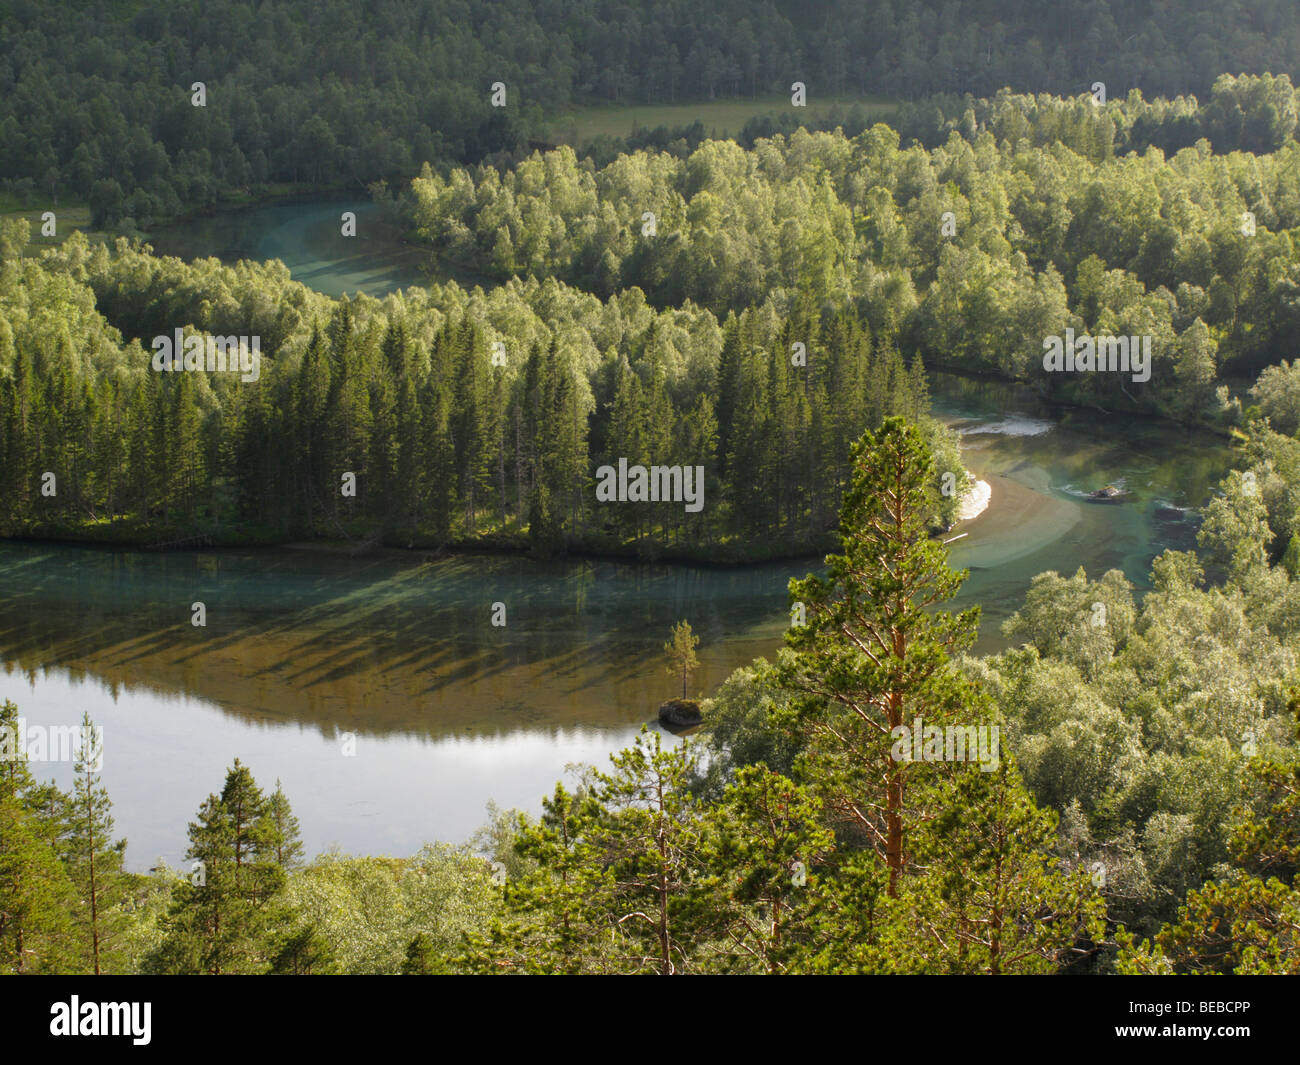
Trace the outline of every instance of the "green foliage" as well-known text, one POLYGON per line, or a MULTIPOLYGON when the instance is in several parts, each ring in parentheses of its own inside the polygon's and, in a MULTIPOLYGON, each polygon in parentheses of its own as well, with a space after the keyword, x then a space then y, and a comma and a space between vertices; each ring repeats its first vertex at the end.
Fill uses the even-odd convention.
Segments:
POLYGON ((1293 437, 1300 428, 1300 363, 1292 364, 1283 359, 1278 365, 1266 367, 1250 390, 1250 397, 1258 403, 1263 416, 1269 418, 1272 428, 1278 432, 1293 437))
POLYGON ((1253 474, 1244 475, 1233 471, 1225 481, 1223 495, 1215 499, 1206 507, 1198 540, 1206 561, 1222 567, 1233 581, 1240 583, 1252 569, 1266 564, 1272 535, 1267 522, 1267 509, 1261 497, 1253 474))
POLYGON ((791 775, 795 760, 803 746, 798 736, 781 726, 781 721, 788 713, 790 693, 783 689, 773 665, 764 659, 757 659, 753 664, 736 669, 702 706, 703 730, 711 751, 698 786, 702 793, 716 800, 735 771, 742 767, 763 763, 780 774, 791 775))
POLYGON ((407 971, 411 946, 417 938, 427 946, 417 953, 420 959, 451 957, 469 932, 485 928, 498 909, 499 895, 486 864, 463 849, 431 844, 409 860, 329 854, 320 856, 289 878, 285 899, 297 918, 296 936, 308 935, 339 972, 351 974, 395 974, 407 971))
MULTIPOLYGON (((969 96, 919 101, 903 111, 904 124, 975 132, 995 117, 998 138, 1035 139, 1025 127, 1042 113, 1041 132, 1099 155, 1154 143, 1167 151, 1207 136, 1218 150, 1270 151, 1295 128, 1296 29, 1284 6, 1248 0, 1227 21, 1209 0, 1138 10, 1107 0, 1067 14, 1024 0, 952 10, 935 0, 900 6, 834 0, 812 17, 783 4, 727 0, 705 7, 670 0, 578 7, 519 4, 504 11, 483 0, 468 0, 453 9, 388 1, 322 0, 307 17, 292 5, 215 0, 198 11, 149 0, 120 13, 62 3, 20 4, 0 30, 0 54, 11 56, 0 101, 0 180, 11 197, 24 202, 80 197, 90 202, 95 225, 147 226, 160 217, 289 183, 324 188, 397 180, 423 162, 517 159, 546 128, 542 116, 570 113, 576 106, 779 97, 770 115, 746 126, 745 136, 789 131, 801 121, 861 130, 877 110, 871 106, 831 107, 805 119, 789 108, 791 54, 810 72, 810 100, 883 94, 910 100, 955 89, 986 96, 1004 88, 1074 94, 1097 78, 1112 86, 1131 84, 1135 69, 1152 92, 1208 94, 1206 108, 1182 97, 1166 106, 1132 106, 1131 97, 1094 110, 1085 96, 1051 105, 1034 98, 1008 116, 969 96), (489 87, 496 79, 507 85, 507 106, 491 107, 489 87), (206 84, 206 107, 192 107, 190 87, 197 76, 206 84), (1277 71, 1277 76, 1220 76, 1224 71, 1277 71)), ((633 131, 631 145, 695 146, 705 132, 699 121, 675 130, 633 131)), ((502 240, 504 263, 519 241, 502 240)))
POLYGON ((633 747, 611 756, 611 772, 591 771, 587 783, 575 796, 558 785, 537 825, 521 825, 514 848, 535 864, 518 882, 507 882, 505 900, 512 918, 494 931, 491 942, 476 944, 470 963, 486 970, 538 973, 656 973, 664 975, 694 971, 698 944, 690 929, 695 915, 688 896, 691 871, 698 859, 700 815, 688 786, 695 762, 688 743, 664 748, 658 733, 644 729, 633 747))
MULTIPOLYGON (((1218 80, 1212 102, 1143 100, 1139 92, 1097 108, 1090 100, 1012 95, 960 104, 972 121, 902 120, 900 129, 925 141, 902 149, 900 132, 885 125, 814 133, 802 128, 741 146, 706 139, 687 153, 649 149, 629 152, 596 167, 566 147, 531 157, 508 169, 426 170, 412 182, 408 219, 437 254, 496 276, 554 277, 606 296, 635 285, 658 307, 693 301, 722 314, 758 305, 772 293, 824 307, 853 303, 873 336, 936 365, 1029 380, 1054 399, 1112 409, 1142 410, 1190 421, 1217 422, 1236 416, 1217 397, 1219 373, 1290 357, 1300 283, 1293 232, 1300 223, 1300 201, 1293 181, 1300 145, 1293 137, 1294 91, 1286 78, 1243 76, 1218 80), (1069 328, 1080 334, 1151 337, 1150 380, 1138 383, 1119 373, 1047 373, 1042 366, 1043 340, 1069 328), (1237 99, 1270 133, 1222 132, 1229 99, 1237 99), (641 232, 644 212, 655 214, 655 234, 641 232)), ((746 400, 732 366, 744 349, 723 353, 718 410, 724 463, 732 445, 757 446, 762 438, 729 435, 729 423, 746 400)), ((1280 380, 1270 376, 1259 395, 1270 412, 1286 406, 1280 380)), ((806 332, 788 337, 815 347, 806 332)))
POLYGON ((97 975, 104 971, 120 971, 123 965, 120 950, 127 920, 123 909, 129 882, 122 870, 126 841, 112 839, 114 826, 108 794, 101 782, 100 774, 103 758, 103 740, 87 713, 83 718, 80 743, 74 768, 74 789, 66 808, 67 826, 62 844, 64 866, 82 904, 74 913, 74 922, 82 926, 83 953, 88 956, 89 970, 97 975))
MULTIPOLYGON (((916 715, 932 721, 991 718, 978 691, 955 670, 947 655, 972 638, 973 613, 953 618, 931 608, 952 595, 961 577, 946 570, 943 547, 927 538, 927 498, 933 470, 922 435, 897 418, 854 447, 854 475, 840 516, 843 554, 827 558, 828 576, 790 583, 807 608, 807 624, 793 628, 779 669, 762 663, 733 677, 708 707, 711 721, 709 771, 702 774, 688 742, 670 750, 645 729, 634 747, 612 756, 612 770, 586 772, 576 793, 558 785, 536 824, 519 817, 513 848, 523 864, 505 888, 506 916, 469 940, 459 965, 477 972, 577 973, 1050 972, 1094 951, 1103 934, 1103 904, 1086 873, 1058 869, 1054 815, 1038 810, 1012 765, 916 764, 891 755, 893 728, 916 715), (770 751, 790 762, 789 776, 759 760, 770 751)), ((412 972, 442 965, 441 956, 412 941, 408 963, 412 972)))
MULTIPOLYGON (((662 553, 736 559, 798 552, 826 541, 854 437, 890 412, 924 419, 927 391, 918 363, 907 369, 894 347, 874 340, 852 311, 824 315, 808 301, 783 309, 775 299, 721 323, 698 307, 658 313, 634 289, 603 301, 553 283, 526 282, 469 294, 455 285, 386 299, 328 300, 289 282, 278 264, 224 268, 211 259, 188 265, 118 243, 111 253, 75 235, 40 260, 17 261, 0 286, 0 486, 9 494, 0 532, 153 542, 200 535, 231 544, 316 536, 385 540, 402 545, 487 542, 553 554, 574 545, 614 553, 662 553), (260 335, 262 360, 256 383, 222 371, 158 373, 151 366, 152 337, 172 334, 177 322, 195 322, 186 335, 260 335), (597 503, 594 471, 622 459, 634 464, 704 467, 703 508, 689 513, 683 501, 597 503), (808 337, 811 362, 796 367, 788 356, 794 337, 808 337), (342 496, 339 479, 348 471, 357 476, 356 498, 342 496), (46 470, 57 475, 57 491, 43 491, 46 470)), ((9 240, 23 237, 23 227, 3 222, 9 240)), ((930 437, 945 439, 944 430, 925 421, 930 437)), ((934 494, 935 512, 953 502, 934 494)))
MULTIPOLYGON (((1005 625, 1007 635, 1026 641, 1022 647, 967 665, 968 674, 982 684, 1005 717, 1007 737, 1035 799, 1062 812, 1061 851, 1069 867, 1101 870, 1109 918, 1142 937, 1191 919, 1174 913, 1178 901, 1186 897, 1196 923, 1229 905, 1225 882, 1193 901, 1189 892, 1222 872, 1233 848, 1233 805, 1244 795, 1259 797, 1246 771, 1256 748, 1290 750, 1286 689, 1293 681, 1300 634, 1300 593, 1286 565, 1267 565, 1272 523, 1285 530, 1289 474, 1286 439, 1255 426, 1247 444, 1255 464, 1247 474, 1231 472, 1206 510, 1199 542, 1220 583, 1206 586, 1206 571, 1195 553, 1166 552, 1152 564, 1152 588, 1138 608, 1131 587, 1117 571, 1091 583, 1081 571, 1069 580, 1050 572, 1036 578, 1023 606, 1005 625)), ((1243 901, 1257 887, 1241 887, 1243 901)))
POLYGON ((664 646, 664 651, 669 661, 668 674, 680 678, 682 685, 682 700, 687 699, 687 687, 690 674, 700 666, 696 650, 699 644, 699 637, 695 636, 688 621, 681 621, 674 626, 670 640, 664 646))
MULTIPOLYGON (((1256 757, 1249 764, 1252 787, 1243 789, 1242 796, 1250 805, 1238 811, 1239 822, 1229 846, 1236 868, 1188 893, 1174 920, 1162 927, 1153 939, 1138 942, 1132 934, 1120 935, 1119 972, 1142 974, 1181 972, 1225 974, 1295 974, 1300 972, 1300 942, 1296 939, 1300 920, 1300 892, 1294 882, 1300 863, 1300 766, 1292 750, 1284 760, 1256 757)), ((1289 710, 1300 724, 1300 698, 1293 695, 1289 710)))
POLYGON ((17 749, 18 707, 7 699, 0 707, 0 917, 0 970, 9 973, 65 972, 77 953, 70 940, 72 929, 69 914, 75 903, 76 891, 59 856, 58 841, 63 827, 61 814, 67 799, 55 790, 37 784, 30 773, 26 751, 17 749))
POLYGON ((209 795, 189 829, 190 846, 185 859, 194 863, 190 877, 175 885, 161 943, 146 964, 148 971, 168 973, 265 973, 279 952, 275 947, 276 926, 286 920, 281 903, 287 876, 278 856, 292 853, 296 840, 283 835, 287 826, 293 823, 285 802, 279 820, 271 816, 270 805, 248 770, 236 758, 220 795, 209 795))
POLYGON ((978 607, 955 616, 930 608, 951 598, 965 576, 946 569, 946 548, 928 538, 927 494, 934 465, 920 433, 897 418, 889 418, 876 436, 868 432, 854 450, 853 476, 840 513, 842 553, 826 556, 827 575, 790 581, 791 599, 804 605, 807 624, 792 626, 785 639, 794 653, 784 657, 783 682, 800 696, 796 707, 811 738, 809 769, 828 808, 871 842, 890 867, 890 897, 896 896, 908 863, 907 821, 924 815, 914 799, 903 799, 911 778, 925 776, 923 769, 892 756, 896 730, 919 718, 932 727, 964 723, 973 698, 951 666, 948 656, 969 646, 974 637, 978 607))
POLYGON ((718 803, 707 811, 698 852, 701 869, 693 886, 693 903, 710 938, 706 966, 712 972, 781 974, 792 970, 813 940, 809 923, 818 901, 819 880, 834 847, 834 834, 824 825, 821 803, 808 789, 760 764, 739 769, 718 803))

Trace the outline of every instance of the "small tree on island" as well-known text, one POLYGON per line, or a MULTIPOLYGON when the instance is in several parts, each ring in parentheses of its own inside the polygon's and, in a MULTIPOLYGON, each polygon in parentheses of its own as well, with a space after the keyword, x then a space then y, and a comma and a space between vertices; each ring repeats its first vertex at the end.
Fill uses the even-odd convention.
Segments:
POLYGON ((663 647, 669 659, 668 673, 674 676, 680 675, 682 683, 682 700, 687 699, 687 687, 689 675, 698 668, 700 663, 695 651, 699 644, 699 638, 694 636, 689 622, 683 620, 673 627, 671 639, 663 647))

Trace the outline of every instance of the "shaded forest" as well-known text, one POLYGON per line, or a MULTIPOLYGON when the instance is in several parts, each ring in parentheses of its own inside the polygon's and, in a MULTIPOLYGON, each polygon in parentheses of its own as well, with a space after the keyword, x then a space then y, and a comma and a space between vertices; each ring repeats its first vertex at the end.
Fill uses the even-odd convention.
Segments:
POLYGON ((0 464, 8 500, 3 529, 9 535, 64 535, 133 543, 201 533, 231 544, 309 537, 375 539, 396 545, 500 544, 547 554, 570 547, 650 557, 666 553, 737 561, 809 550, 825 543, 847 473, 849 446, 863 427, 896 413, 923 420, 955 481, 931 486, 935 524, 949 524, 966 481, 953 436, 929 419, 924 373, 849 313, 826 313, 807 301, 776 299, 721 320, 700 307, 658 312, 635 289, 603 300, 554 282, 516 281, 486 293, 450 285, 354 302, 329 300, 289 280, 282 264, 181 263, 127 245, 93 247, 79 234, 37 258, 22 255, 29 227, 5 222, 0 247, 0 464), (261 337, 261 365, 256 383, 222 371, 156 372, 151 339, 183 327, 190 333, 261 337), (689 514, 681 502, 596 502, 595 470, 627 464, 704 466, 704 509, 689 514))
POLYGON ((1074 96, 1101 80, 1117 98, 1136 88, 1148 96, 1205 95, 1222 72, 1299 75, 1300 41, 1290 5, 1281 0, 1247 0, 1230 8, 1214 2, 1057 4, 1051 0, 982 0, 804 4, 731 0, 706 6, 669 0, 646 3, 499 3, 482 0, 323 0, 306 20, 292 2, 183 2, 6 0, 0 20, 0 187, 24 202, 87 201, 97 227, 131 221, 141 226, 241 193, 258 194, 282 182, 318 188, 404 182, 422 165, 514 160, 545 132, 545 120, 574 107, 593 103, 666 102, 787 94, 796 79, 820 96, 879 94, 909 100, 953 92, 989 97, 1001 88, 1074 96), (489 88, 498 81, 509 88, 506 108, 492 108, 489 88), (206 106, 193 107, 191 86, 205 84, 206 106))

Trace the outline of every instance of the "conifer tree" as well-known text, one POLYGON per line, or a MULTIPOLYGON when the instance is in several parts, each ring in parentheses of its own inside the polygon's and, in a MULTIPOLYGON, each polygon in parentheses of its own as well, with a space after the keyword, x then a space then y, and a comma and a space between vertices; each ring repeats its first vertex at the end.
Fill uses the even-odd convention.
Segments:
POLYGON ((288 799, 277 778, 275 791, 267 798, 266 815, 269 827, 268 837, 269 851, 277 865, 287 872, 296 868, 302 863, 303 847, 301 842, 299 820, 293 813, 288 799))
POLYGON ((945 780, 934 802, 935 815, 918 830, 915 851, 924 873, 908 880, 908 922, 914 930, 902 959, 904 971, 1000 975, 1054 972, 1095 953, 1104 937, 1106 905, 1085 868, 1063 873, 1055 856, 1057 815, 1036 808, 1011 759, 1003 757, 994 771, 968 765, 945 780))
POLYGON ((664 646, 664 650, 669 660, 668 673, 680 678, 682 686, 682 700, 687 698, 687 688, 690 675, 698 668, 700 663, 695 651, 699 644, 699 637, 695 636, 688 621, 682 620, 674 626, 670 639, 664 646))
POLYGON ((973 643, 978 607, 955 616, 932 608, 952 597, 966 576, 946 569, 946 548, 928 539, 927 493, 933 464, 919 431, 891 416, 877 433, 867 432, 853 450, 851 482, 841 510, 840 553, 827 556, 827 576, 791 580, 790 597, 803 605, 808 624, 791 628, 785 639, 794 652, 785 662, 784 680, 797 695, 815 769, 812 773, 827 806, 878 850, 889 869, 889 895, 896 898, 908 863, 907 830, 918 814, 906 788, 923 765, 892 758, 893 730, 922 718, 926 726, 945 726, 964 712, 970 691, 954 671, 948 656, 973 643))
POLYGON ((82 902, 83 921, 89 940, 89 955, 93 974, 100 975, 105 963, 114 956, 114 942, 122 931, 121 906, 123 895, 122 865, 126 840, 113 841, 113 823, 111 802, 100 778, 103 755, 103 739, 87 713, 83 717, 81 739, 74 768, 74 788, 67 811, 67 828, 63 846, 66 868, 82 902))
POLYGON ((834 845, 834 835, 824 824, 820 802, 804 787, 761 764, 740 769, 718 803, 706 811, 702 828, 699 858, 701 869, 691 888, 701 927, 707 930, 711 946, 705 964, 710 971, 777 974, 789 971, 810 944, 809 915, 817 896, 819 876, 834 845))
POLYGON ((695 970, 700 914, 691 901, 690 886, 698 864, 699 812, 689 789, 697 761, 686 744, 665 748, 656 734, 644 729, 633 747, 611 756, 612 771, 591 770, 583 787, 575 796, 559 785, 536 825, 520 825, 515 851, 527 864, 525 873, 506 887, 507 919, 495 927, 489 941, 472 945, 466 961, 478 971, 519 971, 537 973, 677 974, 695 970))
POLYGON ((603 862, 597 831, 605 813, 588 786, 572 793, 558 783, 553 793, 543 800, 541 817, 531 824, 521 816, 516 823, 513 850, 523 867, 522 874, 509 880, 505 887, 506 917, 493 925, 486 939, 478 939, 469 943, 464 962, 473 972, 511 971, 538 974, 572 974, 610 971, 611 945, 616 936, 607 912, 614 889, 613 871, 603 862))
POLYGON ((56 849, 63 807, 58 790, 39 787, 31 776, 26 751, 18 749, 18 707, 7 699, 0 707, 0 970, 13 973, 66 971, 73 962, 69 914, 73 907, 74 894, 56 849))
MULTIPOLYGON (((277 831, 272 804, 267 801, 248 769, 237 758, 227 775, 221 795, 209 795, 189 829, 190 847, 185 858, 192 864, 188 877, 174 887, 172 904, 164 924, 164 939, 147 963, 150 971, 169 973, 252 973, 266 971, 272 960, 276 925, 287 924, 287 917, 274 905, 287 877, 277 858, 277 850, 291 843, 277 831)), ((291 826, 291 819, 286 802, 279 810, 284 823, 291 826)))

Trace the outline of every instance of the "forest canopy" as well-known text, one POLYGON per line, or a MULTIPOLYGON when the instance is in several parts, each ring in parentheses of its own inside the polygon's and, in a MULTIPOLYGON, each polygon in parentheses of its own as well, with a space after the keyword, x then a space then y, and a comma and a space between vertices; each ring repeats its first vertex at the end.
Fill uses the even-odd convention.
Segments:
MULTIPOLYGON (((0 15, 0 187, 24 201, 76 198, 90 203, 98 226, 130 219, 142 226, 244 191, 290 182, 317 188, 403 182, 425 161, 439 165, 518 157, 556 115, 589 104, 786 96, 797 79, 822 98, 878 95, 907 100, 952 93, 989 97, 1003 88, 1074 96, 1103 81, 1112 97, 1206 95, 1223 72, 1300 76, 1300 33, 1285 0, 1243 0, 1227 13, 1213 0, 1148 5, 1099 0, 1077 6, 1034 0, 772 2, 525 3, 482 0, 317 0, 308 19, 290 0, 188 0, 178 3, 132 0, 7 0, 0 15), (491 85, 507 85, 509 106, 491 107, 491 85), (204 83, 205 107, 191 105, 196 82, 204 83)), ((1241 130, 1231 106, 1206 135, 1228 134, 1230 146, 1265 151, 1274 120, 1257 114, 1241 130)))
POLYGON ((1291 357, 1300 327, 1300 146, 1295 139, 1296 94, 1288 79, 1220 78, 1213 105, 1187 108, 1138 98, 1106 103, 1004 94, 968 107, 957 129, 932 116, 947 138, 933 148, 901 146, 898 131, 879 123, 859 133, 795 131, 757 140, 749 151, 730 141, 704 141, 691 151, 640 149, 598 167, 566 148, 535 154, 512 168, 457 168, 445 177, 427 167, 405 200, 407 217, 438 256, 496 276, 554 277, 605 295, 633 285, 660 307, 692 300, 721 314, 760 303, 771 290, 805 293, 817 306, 852 306, 875 334, 937 366, 1030 379, 1051 398, 1207 422, 1224 416, 1219 379, 1291 357), (1042 374, 1043 340, 1070 329, 1080 334, 1150 335, 1154 361, 1150 381, 1136 390, 1118 375, 1042 374), (1255 153, 1217 150, 1205 137, 1180 147, 1187 131, 1222 125, 1226 100, 1263 99, 1277 91, 1280 117, 1255 153))

